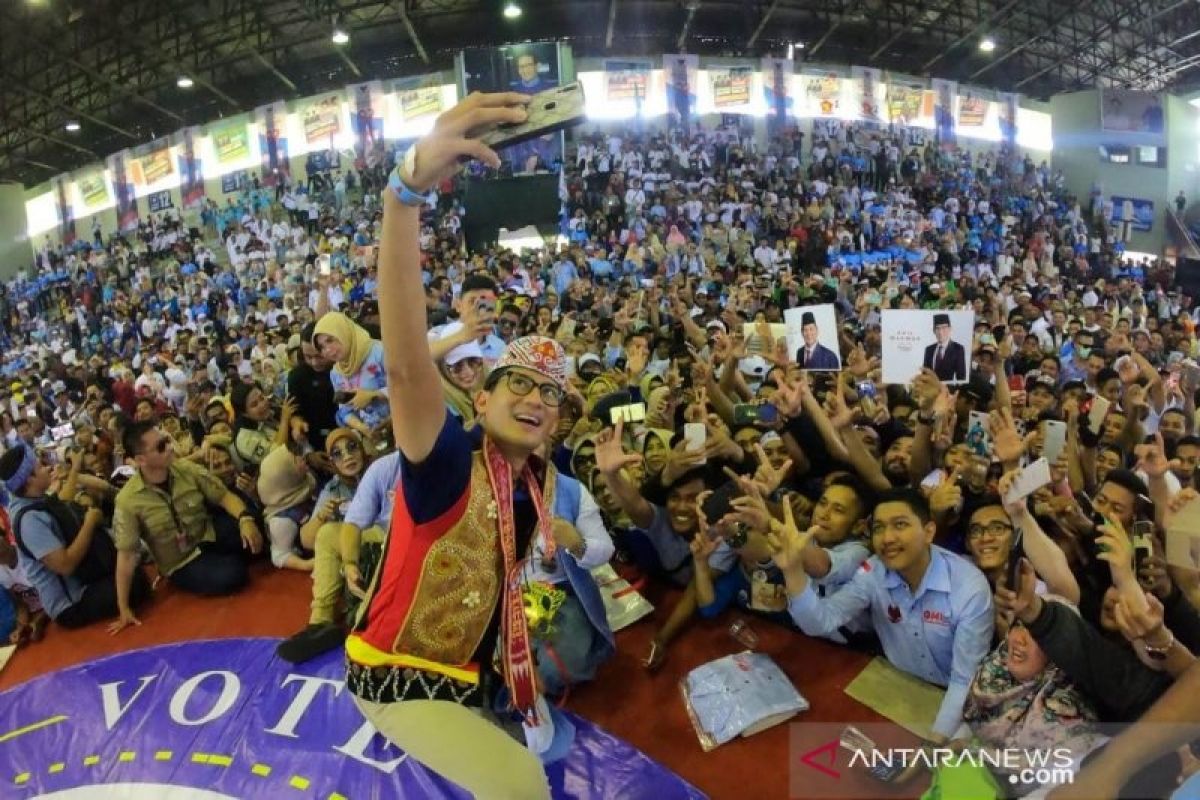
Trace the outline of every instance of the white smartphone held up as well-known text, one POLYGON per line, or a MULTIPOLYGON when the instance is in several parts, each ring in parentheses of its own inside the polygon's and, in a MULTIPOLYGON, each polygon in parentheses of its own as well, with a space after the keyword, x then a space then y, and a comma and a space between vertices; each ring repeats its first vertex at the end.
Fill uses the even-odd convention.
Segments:
POLYGON ((1024 499, 1040 488, 1047 485, 1051 482, 1050 466, 1048 460, 1043 457, 1023 468, 1010 488, 1004 499, 1006 503, 1024 499))
POLYGON ((1051 464, 1055 463, 1060 457, 1065 447, 1067 428, 1065 421, 1049 420, 1044 423, 1044 436, 1042 450, 1042 456, 1051 464))
POLYGON ((1108 413, 1110 406, 1110 402, 1102 396, 1097 395, 1091 398, 1091 405, 1088 417, 1088 424, 1090 431, 1094 434, 1099 434, 1102 429, 1104 421, 1108 413))
MULTIPOLYGON (((684 433, 685 449, 690 453, 703 452, 706 446, 707 440, 707 429, 705 423, 685 423, 684 428, 684 433)), ((706 459, 702 459, 699 463, 703 464, 706 463, 706 459)))

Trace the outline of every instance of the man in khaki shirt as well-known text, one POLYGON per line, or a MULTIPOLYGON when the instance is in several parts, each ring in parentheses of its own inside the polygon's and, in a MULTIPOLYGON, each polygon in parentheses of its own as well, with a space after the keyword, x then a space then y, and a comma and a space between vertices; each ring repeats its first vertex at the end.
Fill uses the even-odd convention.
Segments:
POLYGON ((118 620, 109 627, 114 634, 130 624, 140 624, 129 607, 129 589, 137 563, 139 539, 147 544, 160 573, 181 589, 201 595, 228 595, 242 588, 248 580, 247 553, 259 553, 263 539, 253 517, 237 494, 230 492, 216 476, 197 464, 175 459, 171 439, 153 421, 133 422, 125 431, 123 445, 138 469, 115 498, 114 535, 118 552, 117 577, 118 620), (218 505, 223 512, 209 510, 218 505))

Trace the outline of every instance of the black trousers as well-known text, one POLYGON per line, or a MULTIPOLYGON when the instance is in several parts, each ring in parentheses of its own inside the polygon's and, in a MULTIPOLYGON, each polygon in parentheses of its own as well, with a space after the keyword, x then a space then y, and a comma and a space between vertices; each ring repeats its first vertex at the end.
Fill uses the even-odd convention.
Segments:
MULTIPOLYGON (((101 620, 114 618, 118 613, 118 609, 115 576, 107 576, 100 581, 87 585, 80 600, 62 612, 54 621, 66 628, 79 628, 101 620)), ((143 571, 139 566, 134 572, 130 593, 130 605, 135 608, 143 603, 151 594, 151 586, 143 571)))
POLYGON ((201 553, 191 561, 171 574, 169 579, 173 585, 185 591, 204 596, 220 596, 235 593, 245 586, 248 581, 248 552, 243 548, 237 521, 222 511, 214 513, 213 522, 216 538, 214 542, 200 544, 201 553))

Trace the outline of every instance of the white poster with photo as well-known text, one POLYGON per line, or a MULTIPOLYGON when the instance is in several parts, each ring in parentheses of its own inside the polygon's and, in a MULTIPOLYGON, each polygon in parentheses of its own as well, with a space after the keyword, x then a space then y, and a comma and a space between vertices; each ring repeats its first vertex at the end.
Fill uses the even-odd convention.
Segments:
POLYGON ((785 314, 789 359, 808 371, 839 371, 842 365, 839 352, 838 333, 835 311, 833 304, 822 304, 786 309, 785 314))
POLYGON ((969 378, 972 356, 971 348, 974 328, 974 311, 886 309, 882 311, 882 355, 883 381, 888 384, 907 384, 925 367, 931 368, 945 384, 964 384, 969 378))

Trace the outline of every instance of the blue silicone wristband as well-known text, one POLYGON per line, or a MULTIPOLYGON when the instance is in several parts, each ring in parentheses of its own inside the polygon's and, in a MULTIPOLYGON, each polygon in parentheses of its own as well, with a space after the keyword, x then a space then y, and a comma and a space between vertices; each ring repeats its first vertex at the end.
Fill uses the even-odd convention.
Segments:
POLYGON ((421 207, 430 202, 430 195, 417 192, 404 183, 400 176, 399 164, 390 174, 388 182, 388 187, 402 204, 415 207, 421 207))

